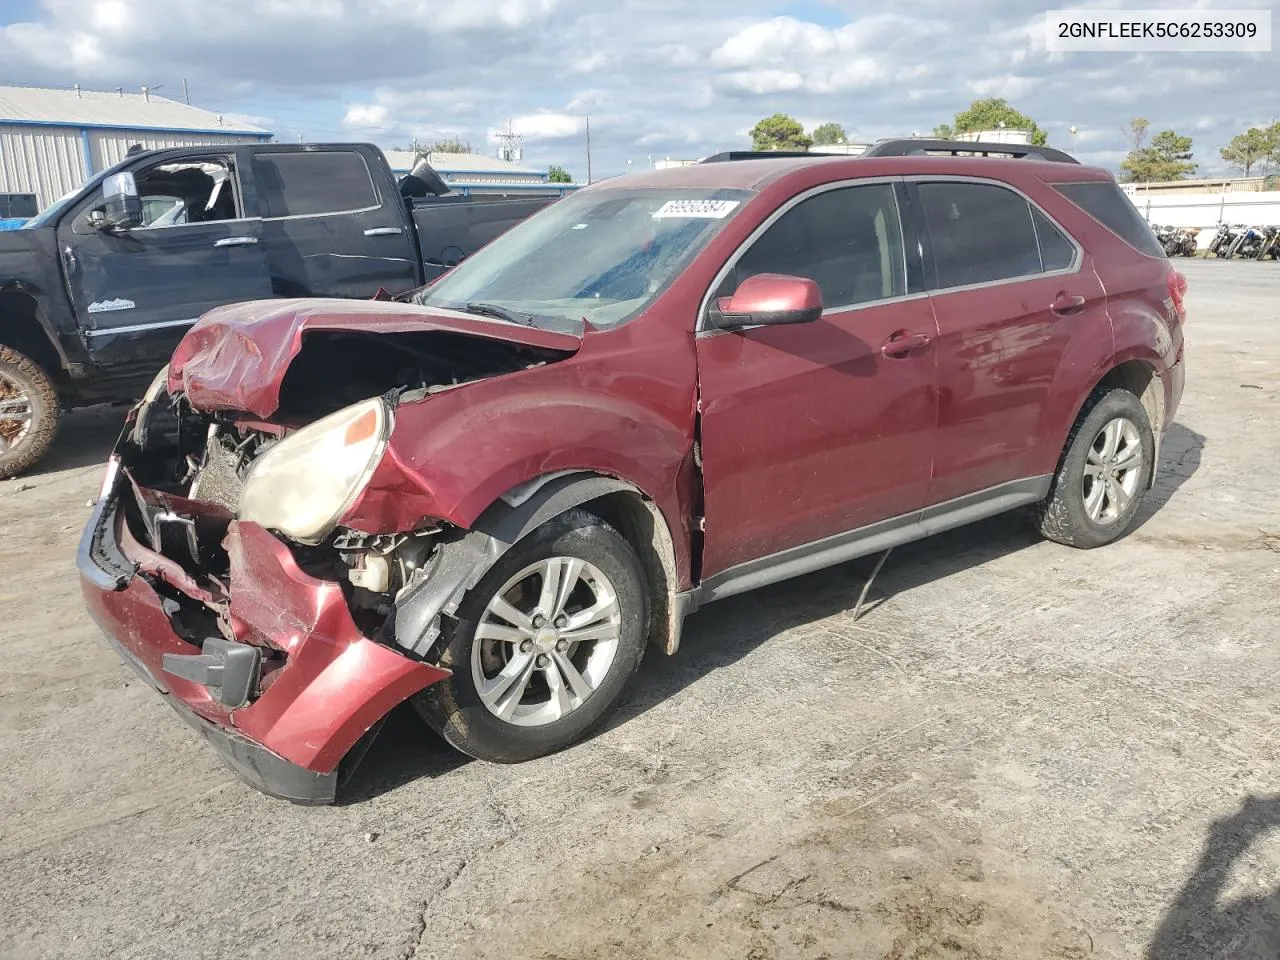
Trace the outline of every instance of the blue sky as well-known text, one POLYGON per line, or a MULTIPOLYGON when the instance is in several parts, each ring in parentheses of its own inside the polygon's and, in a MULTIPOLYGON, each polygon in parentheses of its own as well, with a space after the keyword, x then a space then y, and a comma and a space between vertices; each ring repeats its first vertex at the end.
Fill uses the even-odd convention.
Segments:
MULTIPOLYGON (((1114 170, 1127 150, 1119 129, 1134 115, 1193 137, 1201 174, 1225 173, 1217 149, 1247 126, 1270 123, 1280 111, 1280 72, 1276 54, 1046 54, 1043 5, 1015 0, 918 0, 908 5, 880 0, 617 0, 271 0, 0 0, 0 82, 115 89, 162 85, 161 95, 180 96, 185 77, 195 105, 252 119, 284 140, 367 139, 386 147, 456 135, 492 155, 495 135, 510 120, 524 136, 527 162, 563 165, 580 178, 585 174, 584 116, 591 116, 594 173, 597 177, 642 168, 654 157, 692 158, 749 144, 747 132, 759 118, 782 110, 807 124, 839 121, 857 141, 929 131, 978 97, 1003 96, 1049 131, 1050 142, 1114 170)), ((1223 8, 1272 6, 1259 0, 1230 0, 1223 8)))

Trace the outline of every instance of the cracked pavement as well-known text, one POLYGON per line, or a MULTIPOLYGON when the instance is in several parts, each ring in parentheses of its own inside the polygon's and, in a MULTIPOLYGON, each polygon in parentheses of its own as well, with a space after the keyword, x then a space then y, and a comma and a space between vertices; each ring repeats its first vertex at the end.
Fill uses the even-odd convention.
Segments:
POLYGON ((0 958, 32 958, 561 958, 1123 958, 1273 957, 1280 953, 1280 786, 1277 782, 1280 571, 1280 263, 1178 262, 1190 279, 1186 395, 1138 530, 1115 546, 1085 553, 1041 542, 1013 515, 894 551, 856 624, 850 615, 871 558, 709 606, 690 620, 677 658, 648 653, 631 695, 605 731, 566 753, 519 766, 490 766, 455 755, 404 710, 392 717, 337 807, 299 808, 255 794, 221 766, 210 748, 118 662, 82 611, 72 558, 121 409, 74 413, 44 470, 0 485, 0 633, 8 668, 0 674, 0 958))

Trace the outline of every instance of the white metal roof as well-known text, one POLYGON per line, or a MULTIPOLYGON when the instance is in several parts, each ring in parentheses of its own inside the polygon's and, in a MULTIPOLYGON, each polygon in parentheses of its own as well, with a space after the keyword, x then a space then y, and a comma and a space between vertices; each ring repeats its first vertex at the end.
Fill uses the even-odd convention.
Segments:
POLYGON ((0 124, 35 125, 55 125, 217 133, 270 135, 269 131, 235 119, 152 94, 107 92, 99 91, 8 86, 0 86, 0 124))

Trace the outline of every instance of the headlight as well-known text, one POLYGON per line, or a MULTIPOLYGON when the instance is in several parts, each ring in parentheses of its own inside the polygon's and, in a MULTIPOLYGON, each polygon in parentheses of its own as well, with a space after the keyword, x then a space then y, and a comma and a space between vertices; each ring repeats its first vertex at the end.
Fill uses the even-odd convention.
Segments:
POLYGON ((305 543, 318 543, 330 532, 367 483, 382 454, 389 431, 389 410, 379 397, 339 411, 286 437, 257 459, 249 471, 239 500, 239 518, 251 521, 305 543))

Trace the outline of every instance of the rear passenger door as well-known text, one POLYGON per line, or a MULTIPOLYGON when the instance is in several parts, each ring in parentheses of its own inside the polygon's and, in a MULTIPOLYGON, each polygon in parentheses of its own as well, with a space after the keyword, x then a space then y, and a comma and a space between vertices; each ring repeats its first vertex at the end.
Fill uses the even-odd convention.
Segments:
POLYGON ((929 506, 979 492, 1004 493, 992 489, 1036 474, 1045 444, 1062 438, 1045 436, 1041 424, 1053 382, 1070 339, 1080 330, 1111 336, 1103 288, 1076 241, 1026 196, 1003 183, 963 178, 928 178, 908 184, 924 224, 925 272, 938 325, 938 419, 933 476, 928 495, 929 506))
POLYGON ((372 176, 368 154, 357 148, 302 148, 253 152, 253 183, 263 217, 267 257, 275 295, 285 297, 324 296, 362 299, 371 297, 381 289, 397 293, 416 285, 417 254, 399 195, 384 196, 372 176))

